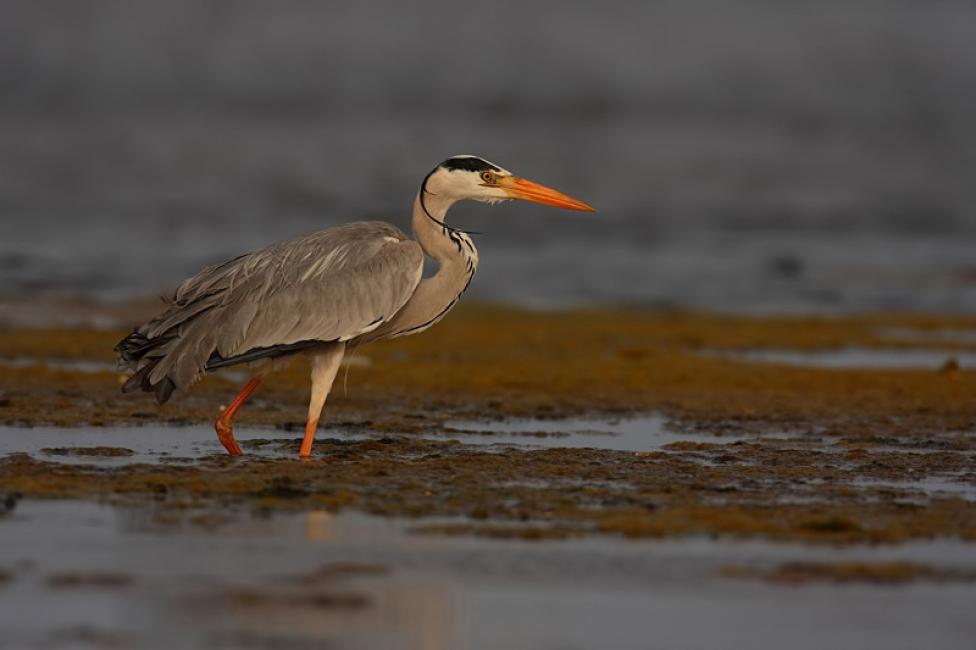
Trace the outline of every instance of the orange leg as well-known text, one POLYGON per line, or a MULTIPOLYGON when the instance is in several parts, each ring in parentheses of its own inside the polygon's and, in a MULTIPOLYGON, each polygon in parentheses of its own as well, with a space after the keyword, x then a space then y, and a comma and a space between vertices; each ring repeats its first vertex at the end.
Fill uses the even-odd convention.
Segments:
POLYGON ((232 425, 234 416, 248 398, 260 384, 263 378, 261 374, 253 377, 218 418, 215 423, 215 428, 219 439, 230 455, 240 455, 242 452, 233 435, 232 425))
POLYGON ((300 450, 300 458, 306 458, 310 457, 315 436, 318 424, 318 418, 308 420, 300 450))

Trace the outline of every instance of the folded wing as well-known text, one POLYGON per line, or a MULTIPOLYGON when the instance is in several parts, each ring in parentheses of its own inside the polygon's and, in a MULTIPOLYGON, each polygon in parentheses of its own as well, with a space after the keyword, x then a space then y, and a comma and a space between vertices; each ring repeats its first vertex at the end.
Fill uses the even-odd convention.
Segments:
POLYGON ((381 222, 360 222, 343 225, 275 245, 208 268, 179 285, 166 311, 134 331, 117 346, 121 365, 136 372, 123 389, 154 391, 160 403, 166 400, 175 388, 184 389, 208 370, 267 357, 279 356, 326 342, 351 340, 376 328, 392 318, 412 296, 423 274, 423 253, 419 245, 394 226, 381 222))

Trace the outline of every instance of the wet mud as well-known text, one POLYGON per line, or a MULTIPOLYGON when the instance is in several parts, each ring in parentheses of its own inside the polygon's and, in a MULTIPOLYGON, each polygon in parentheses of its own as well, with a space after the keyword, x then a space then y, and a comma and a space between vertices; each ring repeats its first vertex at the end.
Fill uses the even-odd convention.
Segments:
MULTIPOLYGON (((491 570, 474 582, 440 555, 421 568, 401 556, 416 543, 457 551, 473 543, 497 563, 524 544, 549 551, 596 543, 614 558, 638 544, 656 554, 676 543, 684 550, 707 539, 712 549, 682 560, 682 585, 704 580, 716 590, 857 585, 865 590, 883 587, 970 591, 975 580, 976 515, 976 373, 967 362, 976 349, 976 319, 927 316, 865 316, 823 319, 600 311, 540 314, 474 305, 463 309, 428 334, 357 349, 337 380, 311 460, 297 460, 307 394, 307 368, 301 360, 268 379, 237 419, 243 457, 226 456, 211 429, 211 421, 246 378, 246 372, 216 374, 161 409, 145 396, 122 396, 119 375, 104 368, 123 329, 0 329, 0 369, 0 529, 27 525, 42 502, 123 512, 141 540, 229 540, 285 518, 302 518, 303 540, 343 539, 332 522, 354 515, 395 524, 394 545, 374 554, 346 553, 293 567, 276 554, 280 539, 254 558, 271 571, 255 582, 220 573, 173 588, 174 617, 205 611, 241 624, 195 637, 205 645, 269 647, 309 641, 287 624, 294 619, 359 620, 348 632, 355 636, 401 595, 402 580, 440 604, 454 600, 426 592, 429 577, 447 572, 450 590, 494 590, 491 570), (851 349, 872 350, 886 362, 871 368, 816 363, 816 355, 851 349), (273 630, 248 628, 250 618, 281 620, 273 630), (755 553, 730 552, 742 544, 762 544, 755 553), (795 357, 764 356, 761 351, 795 350, 795 357), (958 545, 948 554, 924 550, 940 544, 958 545)), ((40 603, 52 593, 147 598, 156 579, 135 559, 129 567, 82 562, 52 567, 35 558, 36 565, 0 564, 0 594, 35 590, 40 603)), ((66 619, 57 643, 135 642, 140 632, 66 619)), ((544 570, 546 586, 580 570, 586 556, 567 552, 566 564, 544 570)), ((515 569, 504 586, 512 604, 531 592, 515 569)), ((590 575, 598 583, 614 573, 606 565, 590 575)), ((205 628, 197 619, 178 629, 205 628)))
POLYGON ((791 562, 779 565, 770 570, 760 570, 734 566, 724 568, 721 574, 729 578, 765 580, 772 583, 797 585, 813 583, 828 583, 841 584, 859 582, 880 585, 896 585, 919 581, 926 582, 976 582, 976 572, 968 571, 938 569, 930 566, 913 562, 893 562, 885 563, 851 562, 822 563, 812 562, 791 562))
POLYGON ((42 498, 85 498, 126 504, 138 499, 152 499, 158 514, 195 512, 208 526, 220 522, 207 516, 208 512, 351 508, 379 515, 411 517, 462 517, 464 522, 422 528, 426 532, 534 539, 599 534, 644 538, 698 535, 762 538, 817 543, 881 543, 945 536, 976 541, 976 479, 973 450, 955 438, 941 439, 928 453, 890 441, 883 450, 822 448, 820 440, 742 440, 721 444, 667 445, 666 450, 645 454, 597 449, 483 449, 478 446, 406 436, 388 436, 361 440, 321 439, 313 461, 297 462, 298 439, 248 442, 281 452, 280 457, 229 458, 216 451, 191 463, 137 464, 110 467, 63 463, 16 453, 0 459, 0 491, 42 498))
MULTIPOLYGON (((464 522, 423 528, 428 532, 528 538, 612 534, 637 538, 700 534, 834 543, 889 542, 936 536, 976 539, 976 372, 964 367, 821 368, 715 356, 713 350, 793 349, 808 352, 853 347, 910 353, 918 345, 943 349, 947 358, 976 348, 973 338, 936 335, 976 329, 976 319, 926 316, 870 316, 839 318, 754 318, 689 314, 594 311, 540 314, 477 305, 463 309, 430 334, 369 346, 352 353, 366 360, 345 369, 332 394, 313 461, 296 463, 298 437, 249 437, 240 460, 198 451, 195 461, 164 466, 148 461, 105 467, 59 463, 59 458, 132 457, 129 447, 101 444, 95 427, 75 445, 58 444, 30 456, 11 453, 0 460, 0 490, 36 497, 119 499, 146 497, 182 508, 216 503, 249 509, 356 508, 376 515, 464 517, 464 522), (507 423, 517 416, 533 418, 517 426, 507 423)), ((121 396, 116 373, 19 364, 0 368, 0 417, 9 425, 90 425, 207 423, 237 385, 222 375, 206 379, 189 394, 160 409, 147 396, 121 396)), ((0 356, 106 362, 122 330, 48 330, 0 330, 0 356)), ((307 389, 306 369, 300 361, 271 378, 239 417, 239 427, 262 425, 300 433, 307 389)))
MULTIPOLYGON (((976 387, 976 374, 965 365, 945 363, 976 348, 969 337, 949 338, 939 332, 976 332, 976 318, 940 316, 779 317, 771 318, 599 310, 551 313, 536 313, 477 305, 463 307, 426 335, 373 344, 351 352, 355 362, 342 371, 329 401, 330 422, 358 422, 379 430, 402 432, 444 422, 447 418, 561 417, 591 413, 614 414, 654 411, 711 423, 822 423, 831 419, 884 428, 971 427, 976 420, 976 404, 968 398, 976 387), (825 368, 717 355, 767 350, 828 351, 854 347, 887 351, 940 350, 945 354, 929 367, 825 368)), ((0 421, 19 424, 95 425, 148 422, 200 423, 213 419, 216 404, 226 403, 246 377, 246 369, 210 376, 188 394, 159 410, 148 396, 120 396, 118 374, 98 368, 113 361, 112 347, 127 330, 122 325, 115 329, 0 329, 0 358, 17 359, 17 364, 0 365, 0 421), (82 361, 100 364, 82 370, 63 363, 82 361)), ((278 425, 303 421, 309 370, 300 360, 265 383, 239 418, 242 423, 278 425)), ((133 307, 132 323, 145 308, 133 307)))

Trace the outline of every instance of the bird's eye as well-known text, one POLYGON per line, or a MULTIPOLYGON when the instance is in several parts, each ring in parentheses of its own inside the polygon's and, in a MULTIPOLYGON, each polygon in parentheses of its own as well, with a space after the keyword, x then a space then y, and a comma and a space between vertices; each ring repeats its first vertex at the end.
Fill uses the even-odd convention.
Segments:
POLYGON ((489 171, 485 171, 481 173, 481 179, 487 184, 493 184, 495 181, 494 175, 489 171))

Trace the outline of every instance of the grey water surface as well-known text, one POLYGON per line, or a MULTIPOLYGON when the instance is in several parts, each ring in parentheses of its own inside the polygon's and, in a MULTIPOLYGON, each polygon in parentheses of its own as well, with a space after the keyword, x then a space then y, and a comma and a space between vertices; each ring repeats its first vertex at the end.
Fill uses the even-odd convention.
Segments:
POLYGON ((976 120, 976 5, 962 0, 798 3, 755 0, 686 2, 461 2, 437 0, 419 6, 387 0, 367 3, 142 1, 61 3, 14 0, 0 6, 0 284, 8 292, 63 290, 114 296, 143 295, 168 290, 198 268, 294 235, 354 219, 383 218, 408 228, 409 207, 422 177, 440 160, 455 153, 479 153, 525 176, 567 191, 600 208, 591 217, 534 206, 458 206, 451 223, 477 232, 483 263, 471 295, 538 307, 618 303, 758 312, 900 309, 963 311, 976 310, 976 120))
POLYGON ((217 529, 158 523, 149 511, 74 501, 22 501, 13 513, 0 520, 7 582, 0 586, 0 648, 138 647, 143 648, 387 648, 408 650, 578 648, 718 647, 969 648, 975 631, 970 604, 976 595, 975 584, 922 584, 897 588, 866 586, 772 586, 723 578, 723 566, 767 567, 779 562, 844 561, 920 561, 951 569, 976 570, 971 544, 943 539, 888 547, 813 548, 797 545, 693 539, 647 542, 602 539, 538 542, 445 538, 409 534, 410 527, 428 522, 320 511, 262 516, 231 512, 217 529), (309 579, 332 567, 338 567, 331 578, 309 579))

